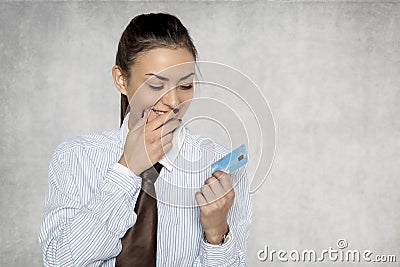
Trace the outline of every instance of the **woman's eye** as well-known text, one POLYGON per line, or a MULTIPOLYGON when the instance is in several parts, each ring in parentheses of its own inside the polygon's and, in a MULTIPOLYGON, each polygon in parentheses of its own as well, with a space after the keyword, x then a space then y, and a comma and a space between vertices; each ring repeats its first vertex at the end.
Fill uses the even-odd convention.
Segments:
POLYGON ((185 85, 180 85, 180 87, 184 90, 188 90, 192 88, 193 86, 193 84, 189 84, 185 85))
POLYGON ((157 86, 151 85, 149 83, 149 87, 153 90, 162 90, 164 86, 164 85, 157 86))

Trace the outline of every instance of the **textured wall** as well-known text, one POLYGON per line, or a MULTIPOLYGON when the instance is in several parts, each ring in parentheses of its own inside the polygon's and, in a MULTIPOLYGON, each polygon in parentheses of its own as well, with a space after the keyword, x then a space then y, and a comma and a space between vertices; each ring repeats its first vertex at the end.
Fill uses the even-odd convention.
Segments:
MULTIPOLYGON (((166 11, 177 15, 189 29, 200 52, 200 59, 221 62, 242 70, 258 84, 270 103, 277 127, 277 148, 275 162, 266 183, 253 197, 254 207, 253 225, 248 245, 247 258, 250 266, 272 266, 269 262, 258 262, 256 253, 266 245, 273 249, 314 249, 318 251, 336 246, 337 238, 346 238, 351 249, 369 249, 378 254, 396 254, 400 259, 400 119, 400 4, 385 2, 258 2, 178 2, 174 3, 147 2, 91 3, 69 2, 2 2, 0 8, 1 162, 0 205, 1 209, 0 266, 41 266, 41 253, 38 243, 38 234, 44 197, 47 191, 47 170, 50 158, 57 144, 74 136, 118 127, 118 94, 112 82, 111 71, 119 37, 129 20, 138 13, 153 11, 166 11)), ((308 266, 307 263, 284 263, 274 262, 273 266, 308 266)), ((337 263, 333 266, 353 266, 345 263, 337 263)), ((399 263, 378 266, 394 266, 399 263)))

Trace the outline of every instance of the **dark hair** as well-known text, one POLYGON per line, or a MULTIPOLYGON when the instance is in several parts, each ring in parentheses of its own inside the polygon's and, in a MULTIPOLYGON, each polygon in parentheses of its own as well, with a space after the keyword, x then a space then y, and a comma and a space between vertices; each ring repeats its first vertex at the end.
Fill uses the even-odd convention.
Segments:
MULTIPOLYGON (((188 49, 192 54, 196 61, 197 57, 197 51, 187 30, 178 18, 170 14, 164 13, 152 13, 148 14, 142 14, 137 16, 132 19, 123 32, 118 45, 118 50, 116 56, 116 60, 115 64, 120 67, 128 81, 130 77, 130 66, 134 64, 139 54, 156 48, 168 47, 169 48, 178 48, 183 47, 188 49)), ((126 113, 130 111, 128 96, 121 94, 121 126, 126 113)))

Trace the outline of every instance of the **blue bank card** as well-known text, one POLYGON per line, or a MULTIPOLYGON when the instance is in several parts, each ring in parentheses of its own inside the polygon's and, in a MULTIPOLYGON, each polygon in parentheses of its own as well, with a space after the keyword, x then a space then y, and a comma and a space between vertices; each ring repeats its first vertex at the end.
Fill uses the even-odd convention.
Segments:
POLYGON ((211 166, 212 173, 218 170, 231 174, 244 165, 248 162, 248 156, 247 154, 245 145, 243 144, 231 152, 229 153, 219 160, 213 163, 211 166))

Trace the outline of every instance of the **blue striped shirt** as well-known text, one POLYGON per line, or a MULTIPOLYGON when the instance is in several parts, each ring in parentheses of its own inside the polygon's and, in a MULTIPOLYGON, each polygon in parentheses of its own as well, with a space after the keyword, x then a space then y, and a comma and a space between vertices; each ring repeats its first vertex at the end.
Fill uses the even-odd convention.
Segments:
MULTIPOLYGON (((117 163, 123 152, 123 139, 122 128, 95 134, 80 136, 59 145, 52 158, 49 168, 49 190, 46 196, 39 238, 43 253, 44 266, 114 266, 116 257, 122 249, 121 240, 127 230, 135 223, 136 217, 134 209, 141 185, 141 178, 135 175, 127 168, 117 163)), ((210 164, 230 151, 210 139, 195 134, 185 128, 186 132, 178 154, 170 168, 163 168, 155 184, 158 210, 157 253, 157 266, 245 266, 245 248, 251 222, 251 203, 245 168, 239 169, 231 177, 235 192, 235 198, 228 214, 228 224, 230 228, 230 238, 224 245, 214 245, 204 242, 199 212, 194 195, 211 175, 210 164)))

